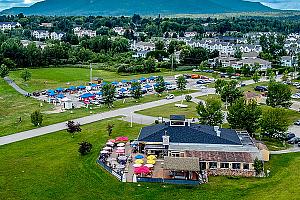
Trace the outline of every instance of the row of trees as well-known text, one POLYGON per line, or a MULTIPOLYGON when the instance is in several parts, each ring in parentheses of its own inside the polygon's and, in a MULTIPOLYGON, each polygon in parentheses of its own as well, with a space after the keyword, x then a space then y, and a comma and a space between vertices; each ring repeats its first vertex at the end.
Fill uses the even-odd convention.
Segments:
POLYGON ((253 134, 260 129, 264 136, 280 139, 284 139, 289 123, 286 110, 291 104, 291 90, 289 86, 272 80, 269 82, 267 102, 268 108, 262 109, 255 100, 247 100, 243 98, 243 94, 237 87, 237 81, 230 81, 218 80, 216 83, 216 92, 221 96, 221 100, 214 98, 209 98, 206 103, 200 103, 197 107, 197 112, 201 123, 211 125, 218 125, 223 123, 224 116, 222 112, 222 101, 227 104, 229 104, 227 120, 231 128, 236 129, 247 130, 249 134, 253 134))

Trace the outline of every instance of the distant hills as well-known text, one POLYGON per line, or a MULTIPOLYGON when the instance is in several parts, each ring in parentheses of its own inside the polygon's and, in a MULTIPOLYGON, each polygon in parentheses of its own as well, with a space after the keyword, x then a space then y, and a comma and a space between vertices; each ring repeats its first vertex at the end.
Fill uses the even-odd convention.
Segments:
POLYGON ((164 15, 183 14, 206 14, 221 13, 244 12, 265 12, 274 11, 274 10, 260 3, 241 0, 46 0, 41 2, 36 3, 29 7, 16 7, 2 11, 0 14, 16 14, 23 13, 26 15, 101 15, 105 16, 109 15, 118 16, 123 15, 127 16, 135 14, 146 15, 156 15, 160 14, 164 15))

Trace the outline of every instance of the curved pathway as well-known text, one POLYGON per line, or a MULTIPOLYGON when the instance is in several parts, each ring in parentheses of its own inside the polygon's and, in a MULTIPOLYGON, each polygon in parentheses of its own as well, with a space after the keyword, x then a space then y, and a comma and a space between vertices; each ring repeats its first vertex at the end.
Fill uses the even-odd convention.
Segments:
POLYGON ((4 80, 12 87, 18 92, 23 95, 25 96, 26 95, 30 93, 26 91, 19 87, 13 80, 8 77, 4 77, 4 80))

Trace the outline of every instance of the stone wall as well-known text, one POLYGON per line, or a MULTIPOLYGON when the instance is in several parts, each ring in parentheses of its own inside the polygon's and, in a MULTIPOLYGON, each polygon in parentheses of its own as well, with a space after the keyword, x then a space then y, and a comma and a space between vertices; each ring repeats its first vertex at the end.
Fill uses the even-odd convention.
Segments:
POLYGON ((209 176, 235 176, 250 177, 255 176, 255 171, 253 170, 234 169, 208 169, 207 172, 209 176))

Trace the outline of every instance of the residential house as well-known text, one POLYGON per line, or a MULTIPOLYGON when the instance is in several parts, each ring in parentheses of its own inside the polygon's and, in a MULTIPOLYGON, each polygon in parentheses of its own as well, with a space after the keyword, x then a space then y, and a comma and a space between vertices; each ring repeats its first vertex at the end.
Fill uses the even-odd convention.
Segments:
POLYGON ((292 67, 293 65, 293 57, 291 56, 282 56, 281 59, 281 65, 285 67, 292 67))
POLYGON ((17 22, 0 22, 0 30, 4 31, 6 30, 10 30, 16 28, 21 27, 21 24, 17 22))
POLYGON ((189 38, 197 36, 197 32, 185 32, 184 34, 184 38, 185 37, 189 38))
POLYGON ((144 51, 139 51, 135 52, 132 56, 134 58, 146 58, 147 53, 151 52, 147 50, 142 50, 144 51))
POLYGON ((257 52, 253 51, 251 52, 243 53, 242 55, 242 59, 254 59, 258 58, 259 54, 257 52))
POLYGON ((32 31, 32 36, 37 39, 49 39, 50 35, 48 31, 44 30, 36 30, 32 31))
POLYGON ((50 34, 50 38, 54 40, 61 40, 66 34, 67 33, 61 32, 51 32, 50 34))
POLYGON ((47 46, 47 44, 43 42, 37 41, 23 40, 21 40, 21 44, 25 47, 26 47, 31 43, 33 43, 37 46, 36 47, 43 49, 47 46))
POLYGON ((92 37, 96 37, 96 31, 91 30, 83 29, 80 27, 75 27, 73 30, 75 35, 79 37, 83 37, 85 36, 92 37))
POLYGON ((127 29, 125 29, 122 27, 115 27, 114 26, 113 31, 119 35, 123 36, 126 30, 127 29))
POLYGON ((138 42, 134 41, 131 45, 131 49, 134 51, 154 51, 155 49, 155 44, 151 42, 138 42))
POLYGON ((247 177, 254 176, 255 172, 253 164, 255 159, 264 160, 260 151, 256 146, 254 142, 247 132, 233 130, 233 129, 220 128, 217 126, 210 126, 191 123, 191 120, 186 120, 185 116, 177 115, 172 115, 169 122, 149 126, 142 128, 137 140, 139 151, 149 154, 154 154, 163 159, 167 162, 167 167, 163 169, 179 171, 182 167, 182 163, 190 162, 195 163, 189 167, 189 171, 206 171, 208 175, 246 176, 247 177))
POLYGON ((52 28, 53 27, 53 23, 42 23, 38 26, 42 27, 47 28, 52 28))

